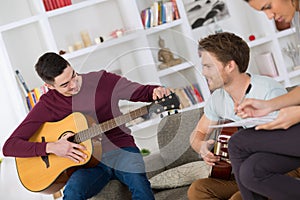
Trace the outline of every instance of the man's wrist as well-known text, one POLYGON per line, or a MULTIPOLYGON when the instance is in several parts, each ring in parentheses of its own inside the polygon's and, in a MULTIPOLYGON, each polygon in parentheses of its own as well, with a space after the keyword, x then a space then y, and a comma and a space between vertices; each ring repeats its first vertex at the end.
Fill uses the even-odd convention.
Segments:
POLYGON ((48 154, 53 153, 52 147, 53 145, 53 143, 48 142, 46 145, 46 153, 48 154))

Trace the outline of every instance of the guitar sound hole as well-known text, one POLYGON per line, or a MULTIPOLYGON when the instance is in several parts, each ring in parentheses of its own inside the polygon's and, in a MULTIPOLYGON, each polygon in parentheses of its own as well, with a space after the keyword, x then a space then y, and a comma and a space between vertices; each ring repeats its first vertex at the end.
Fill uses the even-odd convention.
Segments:
MULTIPOLYGON (((73 131, 66 131, 62 134, 61 134, 59 138, 57 139, 59 139, 69 133, 75 134, 74 133, 73 131)), ((74 142, 75 136, 76 135, 74 135, 70 137, 69 136, 68 141, 73 142, 74 142)))

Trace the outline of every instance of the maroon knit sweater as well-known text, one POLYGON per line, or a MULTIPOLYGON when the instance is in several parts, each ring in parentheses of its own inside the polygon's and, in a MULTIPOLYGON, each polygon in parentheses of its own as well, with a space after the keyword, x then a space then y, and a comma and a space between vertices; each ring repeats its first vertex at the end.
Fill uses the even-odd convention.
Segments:
MULTIPOLYGON (((118 104, 120 100, 125 100, 147 102, 152 101, 152 97, 153 89, 158 86, 150 85, 142 85, 138 83, 130 81, 123 77, 102 70, 98 72, 93 72, 86 74, 81 74, 82 78, 82 86, 79 93, 71 97, 66 97, 54 90, 49 90, 46 94, 42 95, 39 101, 29 113, 22 123, 15 130, 5 143, 3 147, 3 154, 6 156, 21 157, 46 156, 46 142, 39 143, 29 142, 28 140, 38 129, 44 122, 54 122, 59 121, 74 112, 79 112, 93 117, 99 123, 101 123, 121 115, 118 104)), ((136 146, 133 138, 130 134, 130 130, 123 125, 106 132, 103 136, 102 144, 103 152, 116 147, 129 147, 136 146)))

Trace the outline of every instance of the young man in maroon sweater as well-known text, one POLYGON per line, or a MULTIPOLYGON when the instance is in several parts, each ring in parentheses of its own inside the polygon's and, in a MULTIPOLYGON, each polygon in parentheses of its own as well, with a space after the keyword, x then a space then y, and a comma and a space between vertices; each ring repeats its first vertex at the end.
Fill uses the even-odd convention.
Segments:
MULTIPOLYGON (((23 157, 36 157, 45 156, 52 154, 70 159, 74 162, 83 162, 88 156, 83 152, 86 148, 80 144, 71 142, 67 139, 74 134, 68 133, 54 142, 28 142, 29 138, 46 122, 56 122, 62 120, 66 117, 74 112, 79 112, 93 117, 98 124, 114 118, 122 114, 118 107, 119 100, 124 100, 150 102, 156 99, 170 94, 170 90, 163 87, 152 85, 142 85, 138 83, 130 81, 123 77, 102 70, 97 72, 92 72, 85 74, 78 74, 65 59, 54 53, 46 53, 39 58, 35 68, 38 74, 50 90, 46 94, 42 95, 39 101, 33 108, 4 144, 3 149, 4 156, 23 157)), ((64 199, 76 200, 90 198, 95 195, 112 179, 117 179, 129 187, 132 194, 132 199, 144 199, 150 200, 154 198, 149 182, 146 177, 144 163, 141 155, 128 128, 123 125, 103 133, 102 138, 102 158, 100 163, 96 167, 88 168, 82 168, 75 171, 68 180, 64 190, 64 199)))

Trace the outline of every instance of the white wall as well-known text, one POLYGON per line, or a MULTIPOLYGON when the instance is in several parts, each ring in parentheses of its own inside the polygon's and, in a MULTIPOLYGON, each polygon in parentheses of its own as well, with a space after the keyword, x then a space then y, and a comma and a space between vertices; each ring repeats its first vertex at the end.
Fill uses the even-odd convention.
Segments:
MULTIPOLYGON (((1 107, 0 118, 0 157, 3 157, 2 150, 3 145, 5 141, 13 131, 26 115, 26 110, 23 103, 22 97, 19 91, 18 85, 16 81, 14 73, 11 68, 3 64, 6 57, 0 48, 0 103, 1 107)), ((4 158, 0 166, 0 199, 11 200, 27 199, 34 200, 38 200, 53 199, 51 195, 47 195, 47 196, 27 191, 21 184, 18 178, 17 171, 15 165, 14 158, 4 158)))
POLYGON ((23 103, 22 97, 19 90, 14 73, 11 67, 5 65, 4 62, 7 57, 0 48, 0 72, 1 70, 0 77, 0 103, 1 107, 0 118, 1 135, 0 140, 0 145, 1 149, 0 152, 2 157, 2 147, 4 142, 11 133, 14 130, 24 117, 26 113, 26 110, 23 103))

